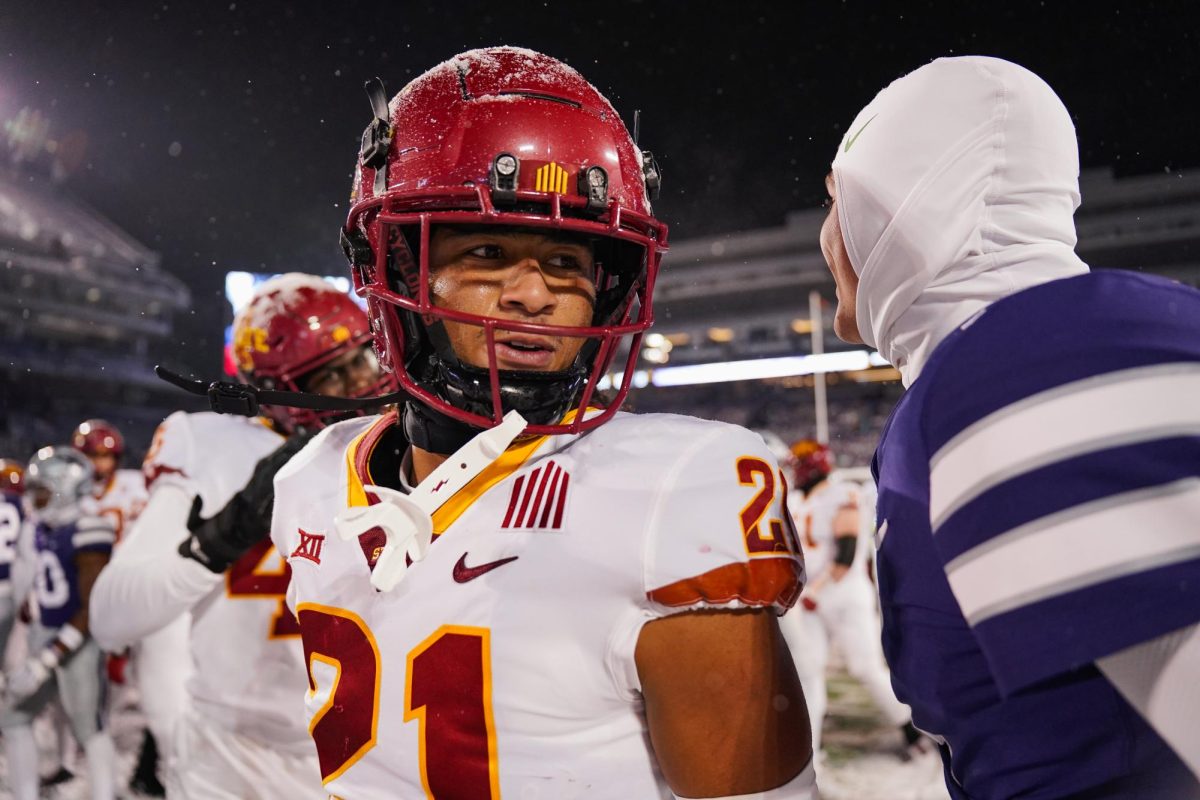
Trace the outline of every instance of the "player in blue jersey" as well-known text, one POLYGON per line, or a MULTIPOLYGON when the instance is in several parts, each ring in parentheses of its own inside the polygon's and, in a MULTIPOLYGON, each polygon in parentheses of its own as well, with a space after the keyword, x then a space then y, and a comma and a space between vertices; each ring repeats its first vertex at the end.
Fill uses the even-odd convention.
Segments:
POLYGON ((93 467, 86 457, 68 446, 43 448, 32 458, 25 474, 27 504, 35 527, 37 623, 31 625, 28 660, 7 675, 0 722, 7 751, 11 789, 16 800, 32 800, 38 796, 37 752, 30 724, 56 692, 74 733, 86 755, 92 800, 113 799, 115 792, 113 744, 103 725, 103 654, 88 633, 88 602, 92 584, 109 557, 116 534, 112 522, 92 513, 93 467))
POLYGON ((886 651, 898 697, 913 709, 914 722, 940 740, 948 787, 954 798, 1198 798, 1200 635, 1200 292, 1161 278, 1117 271, 1091 272, 1075 253, 1074 209, 1079 205, 1077 145, 1070 116, 1055 93, 1033 73, 1000 59, 970 57, 937 60, 894 82, 861 111, 838 148, 827 183, 832 205, 820 241, 839 291, 835 330, 843 340, 874 345, 899 370, 908 389, 885 429, 873 463, 878 485, 878 572, 886 651))

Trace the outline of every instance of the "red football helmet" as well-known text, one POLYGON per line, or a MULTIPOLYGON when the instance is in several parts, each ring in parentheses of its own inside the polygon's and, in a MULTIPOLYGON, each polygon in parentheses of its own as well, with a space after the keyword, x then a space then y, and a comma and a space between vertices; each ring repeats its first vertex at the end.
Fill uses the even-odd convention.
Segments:
MULTIPOLYGON (((234 321, 232 350, 240 379, 259 388, 298 392, 303 390, 303 379, 315 370, 346 352, 371 342, 372 336, 366 314, 350 297, 319 277, 300 273, 288 273, 261 283, 234 321)), ((332 420, 348 415, 343 411, 321 411, 266 404, 262 412, 289 433, 300 427, 317 430, 332 420)), ((380 372, 378 380, 354 396, 367 397, 392 391, 396 381, 389 375, 380 372)))
POLYGON ((465 52, 417 77, 388 103, 379 84, 367 84, 377 116, 364 133, 343 240, 357 293, 367 298, 379 359, 414 399, 464 424, 486 428, 498 423, 507 409, 517 409, 530 421, 529 434, 576 432, 601 424, 614 414, 628 390, 644 332, 652 323, 651 292, 667 239, 667 227, 652 216, 649 199, 659 186, 659 170, 651 154, 638 149, 612 105, 574 69, 548 56, 523 49, 500 47, 465 52), (487 317, 435 306, 430 297, 429 246, 432 227, 443 224, 515 226, 575 234, 590 240, 595 250, 596 302, 591 326, 573 327, 487 317), (495 335, 503 330, 584 340, 574 364, 563 372, 547 373, 498 369, 495 335), (446 342, 442 323, 448 320, 479 326, 487 339, 488 368, 462 364, 446 342), (586 408, 617 353, 625 359, 616 396, 598 415, 564 424, 563 415, 572 407, 586 408))
POLYGON ((1 458, 0 463, 0 493, 24 493, 24 465, 15 459, 1 458))
POLYGON ((795 487, 805 490, 827 477, 833 471, 834 459, 831 451, 828 445, 812 439, 801 439, 791 444, 791 452, 794 458, 793 470, 795 487))
POLYGON ((125 447, 123 437, 116 427, 101 419, 91 419, 83 422, 76 428, 72 435, 71 442, 73 447, 89 457, 104 455, 113 455, 119 460, 124 452, 125 447))

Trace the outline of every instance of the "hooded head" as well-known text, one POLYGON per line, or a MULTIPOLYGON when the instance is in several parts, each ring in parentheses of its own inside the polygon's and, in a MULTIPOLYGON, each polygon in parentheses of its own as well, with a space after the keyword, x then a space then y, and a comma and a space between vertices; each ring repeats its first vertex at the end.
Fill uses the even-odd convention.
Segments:
POLYGON ((835 220, 839 226, 844 251, 858 283, 853 306, 858 334, 901 371, 905 385, 911 385, 936 346, 949 333, 992 302, 1026 288, 1088 271, 1073 249, 1077 240, 1072 215, 1079 204, 1077 143, 1069 113, 1052 89, 1034 73, 1007 61, 985 57, 941 58, 893 82, 857 115, 838 148, 832 167, 835 220))

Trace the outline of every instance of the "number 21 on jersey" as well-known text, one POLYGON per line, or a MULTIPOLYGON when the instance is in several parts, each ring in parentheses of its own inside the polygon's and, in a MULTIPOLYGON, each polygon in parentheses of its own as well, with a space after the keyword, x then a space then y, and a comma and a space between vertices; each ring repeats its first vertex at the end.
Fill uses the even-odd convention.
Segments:
MULTIPOLYGON (((427 798, 468 798, 472 800, 494 800, 500 797, 495 728, 492 718, 490 632, 487 628, 443 625, 407 654, 403 721, 418 723, 420 779, 427 798)), ((307 701, 312 712, 309 729, 317 748, 323 782, 328 783, 340 776, 377 744, 381 663, 376 639, 361 618, 349 611, 305 602, 297 608, 311 684, 307 701)))

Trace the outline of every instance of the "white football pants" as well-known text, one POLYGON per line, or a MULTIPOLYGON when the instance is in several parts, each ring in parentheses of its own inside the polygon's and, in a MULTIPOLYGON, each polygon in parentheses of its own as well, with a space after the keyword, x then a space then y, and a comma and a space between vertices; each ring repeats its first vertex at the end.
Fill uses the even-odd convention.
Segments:
POLYGON ((201 716, 193 709, 188 709, 181 717, 175 729, 172 762, 175 767, 168 772, 167 797, 171 800, 328 800, 329 794, 323 789, 315 748, 310 755, 296 755, 274 748, 271 744, 251 739, 214 724, 201 716))
POLYGON ((188 704, 187 684, 193 672, 193 666, 189 642, 192 615, 184 614, 163 628, 147 636, 134 646, 132 654, 134 673, 142 711, 162 753, 169 755, 175 727, 188 704))
POLYGON ((791 652, 803 687, 813 731, 813 750, 819 751, 822 725, 827 703, 825 678, 831 644, 840 650, 851 676, 862 684, 889 724, 898 727, 912 720, 910 710, 895 698, 882 651, 880 622, 877 614, 874 588, 865 573, 856 567, 837 583, 830 582, 825 585, 816 599, 818 605, 816 611, 807 611, 799 603, 780 618, 780 627, 791 652))

